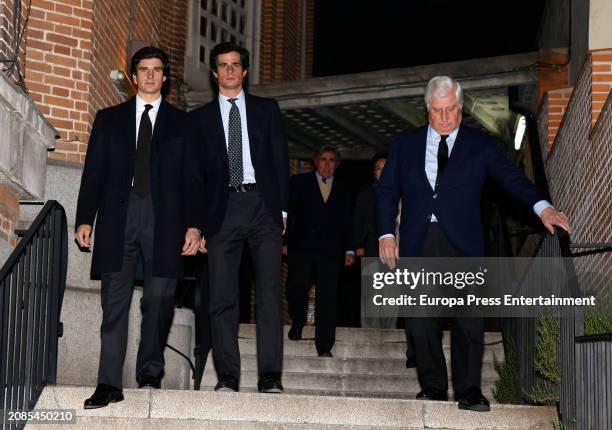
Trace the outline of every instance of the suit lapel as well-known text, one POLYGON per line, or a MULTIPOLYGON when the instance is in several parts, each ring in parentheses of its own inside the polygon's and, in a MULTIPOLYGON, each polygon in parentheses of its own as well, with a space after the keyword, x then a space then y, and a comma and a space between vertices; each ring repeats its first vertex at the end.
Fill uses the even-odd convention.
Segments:
POLYGON ((245 91, 245 104, 247 115, 247 125, 251 160, 254 166, 259 144, 259 133, 260 129, 259 126, 262 122, 263 118, 254 98, 249 95, 245 91))
POLYGON ((162 141, 162 135, 165 128, 165 123, 167 119, 168 109, 167 103, 162 99, 156 118, 152 136, 152 147, 153 155, 158 155, 160 150, 160 146, 162 141))
POLYGON ((125 103, 125 113, 120 116, 124 119, 123 131, 127 145, 127 149, 129 160, 133 163, 135 159, 137 130, 136 117, 136 100, 134 96, 125 103))
POLYGON ((461 125, 459 129, 453 145, 453 148, 449 157, 447 165, 440 183, 440 185, 453 180, 452 177, 456 178, 458 173, 462 170, 466 168, 464 161, 467 151, 467 147, 468 143, 465 134, 465 128, 461 125))
POLYGON ((418 146, 417 151, 418 169, 419 175, 424 184, 432 191, 431 185, 427 177, 425 170, 425 163, 427 142, 428 132, 428 126, 423 126, 418 132, 417 138, 418 146))
MULTIPOLYGON (((323 206, 325 206, 326 202, 324 201, 318 181, 316 171, 311 173, 311 182, 314 194, 318 197, 314 198, 323 206)), ((331 198, 331 194, 330 192, 330 196, 331 198)), ((329 198, 328 201, 329 203, 329 198)))
MULTIPOLYGON (((213 134, 213 138, 212 140, 216 146, 216 149, 221 155, 227 169, 229 169, 229 161, 227 151, 226 139, 223 124, 219 102, 218 98, 212 102, 212 120, 210 125, 213 134)), ((206 120, 203 127, 207 127, 206 120)))

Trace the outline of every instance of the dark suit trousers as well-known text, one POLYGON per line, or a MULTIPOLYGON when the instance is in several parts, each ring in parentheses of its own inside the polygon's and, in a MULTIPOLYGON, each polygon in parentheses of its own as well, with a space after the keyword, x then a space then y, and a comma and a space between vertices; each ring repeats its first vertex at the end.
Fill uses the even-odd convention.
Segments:
POLYGON ((288 260, 289 273, 288 277, 287 296, 291 318, 294 326, 301 328, 306 324, 306 316, 310 276, 313 270, 315 274, 314 280, 316 288, 315 297, 315 343, 318 353, 331 351, 335 341, 338 289, 338 283, 343 257, 331 257, 312 252, 289 249, 288 260))
POLYGON ((120 272, 103 273, 101 277, 101 298, 103 317, 101 328, 101 346, 98 382, 122 388, 122 370, 125 357, 128 331, 128 320, 138 261, 141 256, 144 264, 144 287, 140 305, 142 316, 140 339, 136 368, 136 379, 140 380, 144 376, 162 379, 164 372, 164 358, 163 353, 173 317, 175 299, 176 279, 161 278, 152 276, 154 233, 154 217, 151 197, 142 198, 131 192, 125 229, 125 237, 122 268, 120 272))
POLYGON ((209 257, 210 285, 210 314, 213 354, 216 370, 220 378, 230 376, 239 379, 240 373, 240 355, 238 343, 239 301, 239 269, 245 241, 249 244, 255 278, 256 323, 258 367, 260 375, 268 373, 280 373, 282 369, 283 341, 281 295, 281 249, 282 231, 268 211, 263 200, 257 191, 230 194, 226 213, 220 231, 207 241, 209 257))
MULTIPOLYGON (((480 388, 482 359, 484 347, 484 322, 482 318, 463 318, 458 317, 452 318, 451 335, 451 360, 452 378, 455 396, 472 387, 480 388)), ((446 362, 442 346, 442 333, 448 322, 448 318, 409 318, 407 325, 414 342, 418 376, 421 388, 430 387, 448 391, 448 380, 446 362)), ((431 223, 428 229, 422 254, 423 257, 458 257, 462 255, 448 241, 440 226, 436 223, 431 223)))

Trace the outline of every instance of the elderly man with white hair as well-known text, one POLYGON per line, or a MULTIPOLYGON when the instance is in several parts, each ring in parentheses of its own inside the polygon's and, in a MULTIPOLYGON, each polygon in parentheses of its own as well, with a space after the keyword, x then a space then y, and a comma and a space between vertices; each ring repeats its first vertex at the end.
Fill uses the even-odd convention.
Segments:
MULTIPOLYGON (((391 145, 389 156, 377 188, 380 238, 379 243, 381 261, 393 268, 398 257, 469 257, 482 256, 484 252, 480 205, 484 184, 488 178, 522 205, 533 210, 552 234, 555 225, 569 232, 570 226, 567 217, 543 198, 540 192, 501 152, 491 136, 484 135, 461 124, 462 117, 463 95, 460 84, 448 76, 436 76, 428 82, 425 94, 429 122, 427 126, 400 134, 391 145), (398 248, 394 234, 399 199, 403 202, 399 231, 402 239, 398 248)), ((484 323, 482 318, 454 317, 452 321, 451 363, 454 394, 460 409, 479 411, 490 411, 490 404, 481 391, 481 370, 484 340, 484 323)), ((430 317, 426 318, 410 318, 407 325, 414 340, 418 375, 421 390, 416 399, 444 401, 448 399, 448 383, 446 363, 442 347, 442 331, 447 323, 447 318, 430 317)))

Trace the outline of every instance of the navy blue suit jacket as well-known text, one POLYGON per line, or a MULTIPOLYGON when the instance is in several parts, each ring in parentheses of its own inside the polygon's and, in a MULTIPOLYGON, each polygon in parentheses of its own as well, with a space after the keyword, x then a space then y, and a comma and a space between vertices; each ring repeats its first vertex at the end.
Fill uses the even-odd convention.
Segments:
MULTIPOLYGON (((206 239, 214 236, 219 230, 225 217, 229 194, 229 164, 225 136, 218 98, 189 113, 191 133, 187 172, 189 180, 191 197, 187 202, 187 218, 189 226, 201 228, 206 239)), ((288 150, 285 134, 285 127, 278 104, 275 100, 251 95, 245 92, 248 131, 251 159, 255 172, 258 192, 260 193, 268 211, 276 223, 282 228, 282 211, 288 211, 289 201, 289 173, 288 150)))
POLYGON ((530 209, 543 197, 534 185, 501 152, 492 138, 461 125, 456 138, 447 166, 437 190, 432 189, 425 172, 425 158, 427 126, 400 134, 393 142, 377 188, 380 234, 394 233, 399 199, 403 199, 400 226, 400 256, 420 256, 431 214, 435 215, 447 238, 456 249, 466 256, 480 256, 484 253, 482 235, 481 208, 481 198, 486 179, 491 179, 502 189, 530 209))

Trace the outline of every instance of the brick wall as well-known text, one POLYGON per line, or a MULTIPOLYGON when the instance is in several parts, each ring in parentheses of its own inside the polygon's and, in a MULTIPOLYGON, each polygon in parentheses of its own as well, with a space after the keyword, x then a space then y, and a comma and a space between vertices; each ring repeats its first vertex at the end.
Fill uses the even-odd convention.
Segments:
POLYGON ((592 78, 593 82, 592 89, 592 104, 593 108, 592 123, 593 127, 595 125, 606 101, 609 93, 612 87, 612 50, 600 50, 592 52, 592 78))
POLYGON ((27 7, 22 6, 21 13, 21 19, 16 28, 13 24, 13 9, 15 4, 13 0, 3 0, 0 4, 0 56, 3 60, 14 59, 17 50, 18 52, 18 58, 15 60, 19 62, 19 69, 16 64, 12 65, 4 61, 0 68, 5 74, 13 79, 17 83, 23 86, 22 78, 23 76, 23 69, 25 57, 25 45, 23 42, 18 48, 15 45, 17 41, 14 37, 14 33, 20 34, 24 31, 24 27, 26 20, 27 7), (18 72, 20 68, 21 73, 18 72))
POLYGON ((130 24, 131 0, 33 0, 27 37, 28 52, 26 58, 28 89, 42 112, 56 128, 60 135, 56 145, 56 151, 50 154, 50 158, 83 163, 92 122, 97 110, 123 102, 122 98, 109 77, 111 70, 120 69, 129 73, 129 59, 132 53, 129 44, 130 31, 133 40, 147 41, 168 51, 171 59, 172 80, 172 91, 168 98, 172 102, 178 102, 178 83, 182 82, 185 42, 186 8, 187 0, 135 0, 134 21, 130 24))
POLYGON ((292 80, 297 80, 301 77, 303 50, 304 56, 305 77, 312 77, 314 26, 314 2, 310 0, 262 0, 261 7, 260 63, 259 82, 264 83, 278 82, 292 80), (304 6, 306 6, 306 19, 304 20, 304 6), (306 21, 304 30, 302 27, 303 21, 306 21), (302 39, 305 34, 305 41, 303 46, 302 39))
POLYGON ((162 2, 161 11, 161 17, 163 17, 163 25, 164 31, 161 31, 159 46, 166 51, 170 57, 171 73, 171 86, 172 90, 167 99, 170 103, 178 104, 179 100, 179 91, 184 79, 185 57, 187 30, 187 0, 167 0, 162 2))
POLYGON ((544 97, 545 103, 545 121, 546 125, 544 138, 541 142, 545 147, 548 152, 552 146, 556 137, 573 91, 573 88, 561 88, 548 91, 544 97))
MULTIPOLYGON (((14 231, 18 224, 19 218, 19 200, 15 193, 7 186, 3 184, 0 184, 0 241, 8 242, 11 247, 16 247, 17 238, 14 231)), ((1 261, 3 264, 4 260, 1 261)))
POLYGON ((38 106, 40 111, 58 131, 59 138, 56 144, 57 152, 51 153, 50 157, 76 162, 83 161, 80 153, 84 153, 89 129, 89 117, 88 112, 91 64, 93 0, 64 0, 60 1, 32 0, 26 43, 28 48, 26 59, 26 83, 30 94, 38 106))

